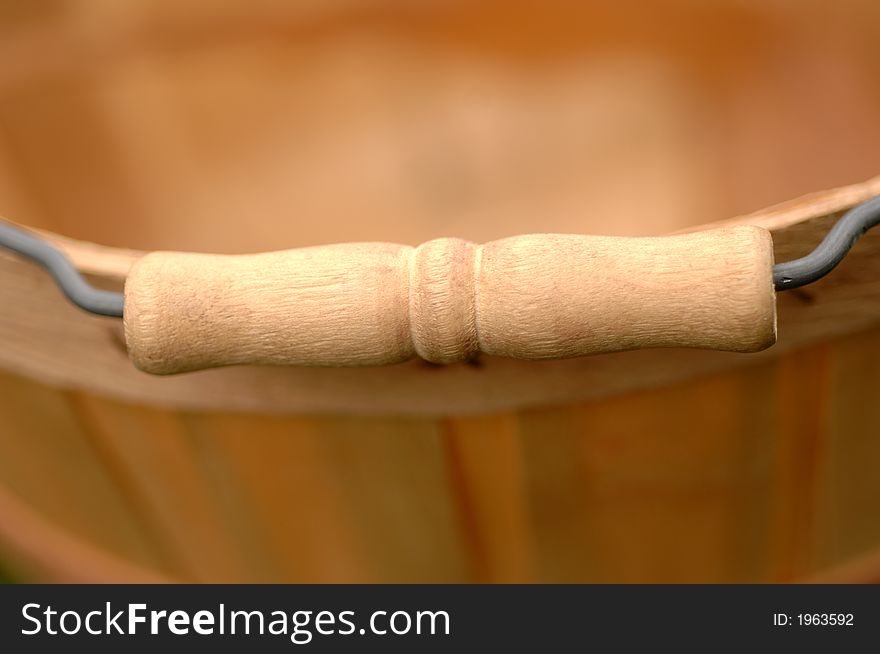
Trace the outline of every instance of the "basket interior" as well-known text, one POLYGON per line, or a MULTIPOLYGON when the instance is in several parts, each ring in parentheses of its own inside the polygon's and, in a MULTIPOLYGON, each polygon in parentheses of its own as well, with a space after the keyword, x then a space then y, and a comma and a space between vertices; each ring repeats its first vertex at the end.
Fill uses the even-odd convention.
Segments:
POLYGON ((744 213, 803 193, 876 175, 880 136, 880 40, 875 3, 846 0, 808 11, 798 2, 664 0, 660 2, 441 2, 406 4, 391 1, 299 3, 163 2, 39 2, 34 9, 5 9, 0 38, 0 215, 66 235, 120 247, 245 252, 341 241, 381 240, 414 244, 434 237, 455 236, 481 241, 527 232, 572 232, 629 235, 660 233, 744 213))

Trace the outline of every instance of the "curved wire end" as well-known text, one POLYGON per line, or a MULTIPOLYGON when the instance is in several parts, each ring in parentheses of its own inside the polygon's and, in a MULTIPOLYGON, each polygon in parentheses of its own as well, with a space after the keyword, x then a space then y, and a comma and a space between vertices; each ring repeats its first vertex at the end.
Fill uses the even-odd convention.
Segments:
POLYGON ((52 276, 67 298, 75 305, 88 312, 99 315, 113 317, 123 317, 124 298, 123 294, 97 289, 90 285, 76 269, 64 253, 46 241, 26 231, 0 221, 0 245, 43 266, 52 276))
POLYGON ((773 276, 774 286, 777 291, 789 290, 803 286, 819 280, 830 272, 840 263, 856 242, 864 233, 880 223, 880 195, 848 211, 832 228, 816 249, 804 257, 791 261, 778 264, 773 267, 773 276))

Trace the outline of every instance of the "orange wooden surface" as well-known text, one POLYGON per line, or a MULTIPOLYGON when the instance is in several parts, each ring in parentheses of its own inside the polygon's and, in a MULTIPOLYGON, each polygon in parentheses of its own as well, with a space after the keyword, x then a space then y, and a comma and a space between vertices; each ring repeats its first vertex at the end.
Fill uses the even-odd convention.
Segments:
POLYGON ((7 375, 0 401, 5 437, 2 486, 69 533, 114 555, 171 578, 202 581, 577 581, 622 582, 792 581, 830 569, 880 546, 880 525, 872 518, 880 493, 880 477, 874 475, 880 419, 872 394, 880 382, 880 331, 873 331, 786 355, 779 360, 667 388, 578 405, 479 417, 447 419, 241 416, 171 413, 34 387, 7 375), (17 390, 70 408, 70 427, 61 424, 17 390), (40 431, 9 431, 9 417, 23 410, 47 426, 40 431))

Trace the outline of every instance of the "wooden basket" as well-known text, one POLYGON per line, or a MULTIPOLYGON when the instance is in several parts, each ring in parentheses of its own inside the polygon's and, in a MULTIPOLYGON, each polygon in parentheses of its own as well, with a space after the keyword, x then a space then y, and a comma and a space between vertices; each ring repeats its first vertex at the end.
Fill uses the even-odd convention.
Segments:
MULTIPOLYGON (((120 322, 84 314, 67 304, 43 270, 0 251, 0 566, 18 579, 60 581, 520 582, 722 582, 874 578, 873 549, 879 547, 880 457, 880 382, 878 237, 869 234, 832 278, 779 298, 779 344, 759 355, 679 350, 639 351, 560 361, 522 362, 490 357, 444 367, 414 360, 391 367, 352 369, 232 367, 158 379, 137 371, 128 360, 120 322)), ((23 3, 0 22, 0 211, 12 220, 44 231, 97 286, 117 290, 142 252, 160 248, 236 254, 344 241, 420 242, 443 235, 485 241, 528 231, 650 236, 694 228, 820 189, 866 179, 880 170, 878 5, 849 0, 815 11, 797 2, 436 2, 87 2, 23 3)), ((822 193, 732 221, 771 228, 779 261, 808 252, 842 211, 880 192, 876 181, 822 193)))

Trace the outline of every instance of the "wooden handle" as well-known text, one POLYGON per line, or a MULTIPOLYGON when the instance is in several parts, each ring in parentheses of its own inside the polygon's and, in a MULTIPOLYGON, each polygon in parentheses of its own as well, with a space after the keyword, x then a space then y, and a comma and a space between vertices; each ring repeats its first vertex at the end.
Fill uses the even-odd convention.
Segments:
POLYGON ((125 285, 125 338, 135 366, 150 373, 167 374, 234 364, 276 364, 306 366, 354 366, 392 364, 417 356, 438 364, 464 361, 479 353, 529 359, 559 358, 646 347, 690 347, 745 352, 758 351, 775 343, 776 321, 771 234, 760 227, 739 226, 667 237, 629 238, 558 235, 519 236, 479 245, 454 238, 435 239, 416 248, 384 243, 343 244, 253 255, 235 256, 155 252, 135 262, 125 285))

